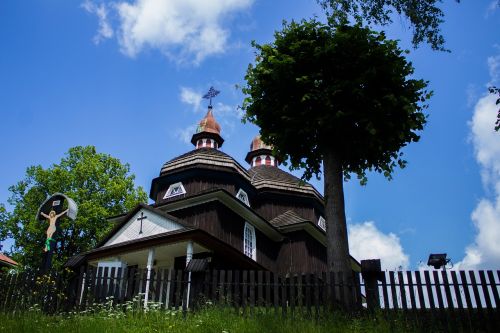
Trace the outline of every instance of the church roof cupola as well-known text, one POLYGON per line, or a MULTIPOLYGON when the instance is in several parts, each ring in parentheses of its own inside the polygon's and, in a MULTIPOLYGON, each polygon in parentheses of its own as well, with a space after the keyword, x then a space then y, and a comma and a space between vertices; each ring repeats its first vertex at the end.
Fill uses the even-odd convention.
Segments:
POLYGON ((207 94, 202 97, 210 100, 207 113, 203 119, 199 123, 196 132, 192 137, 191 141, 193 145, 197 148, 212 148, 217 149, 222 145, 224 141, 220 134, 221 130, 220 126, 215 119, 213 115, 212 98, 220 93, 212 87, 211 87, 207 94))
POLYGON ((272 154, 272 146, 265 144, 261 139, 260 135, 257 135, 252 141, 250 146, 250 150, 246 156, 245 160, 253 167, 262 165, 271 166, 278 166, 279 162, 272 154))

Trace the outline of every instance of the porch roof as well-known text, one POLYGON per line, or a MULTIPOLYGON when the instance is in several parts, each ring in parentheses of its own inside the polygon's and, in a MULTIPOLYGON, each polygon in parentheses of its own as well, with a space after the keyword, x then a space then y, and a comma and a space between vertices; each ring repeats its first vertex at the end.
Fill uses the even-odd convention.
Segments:
POLYGON ((139 250, 156 246, 171 244, 187 240, 192 240, 215 253, 222 253, 228 260, 237 262, 248 269, 259 270, 267 270, 267 269, 228 244, 200 229, 190 227, 186 227, 181 229, 158 234, 107 246, 99 247, 76 256, 69 259, 65 266, 70 267, 76 267, 90 260, 94 260, 99 258, 113 256, 128 252, 139 250))

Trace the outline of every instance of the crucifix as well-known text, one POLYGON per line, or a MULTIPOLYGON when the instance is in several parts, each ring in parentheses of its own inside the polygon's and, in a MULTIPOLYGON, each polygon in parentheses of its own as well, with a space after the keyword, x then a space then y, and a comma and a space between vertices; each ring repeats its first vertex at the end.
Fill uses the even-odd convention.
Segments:
POLYGON ((37 220, 41 221, 45 220, 48 225, 46 232, 46 238, 44 244, 42 262, 40 271, 41 275, 47 273, 52 267, 52 258, 57 249, 57 243, 59 240, 67 242, 69 240, 59 239, 61 232, 60 221, 64 216, 74 221, 76 219, 78 208, 74 201, 63 193, 55 193, 46 199, 39 207, 36 217, 37 220))
POLYGON ((142 234, 143 233, 142 228, 143 224, 143 220, 147 218, 148 217, 143 215, 145 214, 141 211, 141 216, 136 219, 140 221, 140 229, 139 234, 142 234))
POLYGON ((220 91, 214 89, 212 85, 209 90, 203 97, 205 99, 209 99, 209 106, 211 109, 212 105, 212 99, 220 93, 220 91))

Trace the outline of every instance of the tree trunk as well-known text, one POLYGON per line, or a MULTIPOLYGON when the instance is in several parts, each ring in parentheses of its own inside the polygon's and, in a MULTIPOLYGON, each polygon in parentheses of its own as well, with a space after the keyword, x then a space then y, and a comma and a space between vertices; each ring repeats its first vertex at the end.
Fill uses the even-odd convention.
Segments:
MULTIPOLYGON (((350 278, 352 275, 348 243, 345 209, 343 186, 343 171, 340 157, 332 151, 325 153, 323 162, 324 172, 325 217, 326 221, 327 247, 327 263, 329 271, 337 272, 341 272, 346 276, 350 278)), ((345 287, 345 306, 349 308, 353 303, 353 294, 345 287)))

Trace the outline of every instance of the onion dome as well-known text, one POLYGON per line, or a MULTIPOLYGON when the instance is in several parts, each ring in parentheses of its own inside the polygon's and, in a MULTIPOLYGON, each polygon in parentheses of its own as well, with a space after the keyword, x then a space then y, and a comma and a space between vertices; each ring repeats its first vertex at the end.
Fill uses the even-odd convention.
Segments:
POLYGON ((220 135, 221 128, 215 119, 213 115, 212 106, 209 106, 206 116, 199 122, 196 132, 192 137, 191 141, 193 145, 197 148, 212 148, 216 149, 223 145, 224 140, 220 135))
POLYGON ((257 135, 252 141, 250 148, 250 152, 248 152, 245 159, 247 163, 254 167, 262 165, 271 166, 278 166, 279 162, 272 154, 272 146, 265 144, 261 139, 260 135, 257 135))

